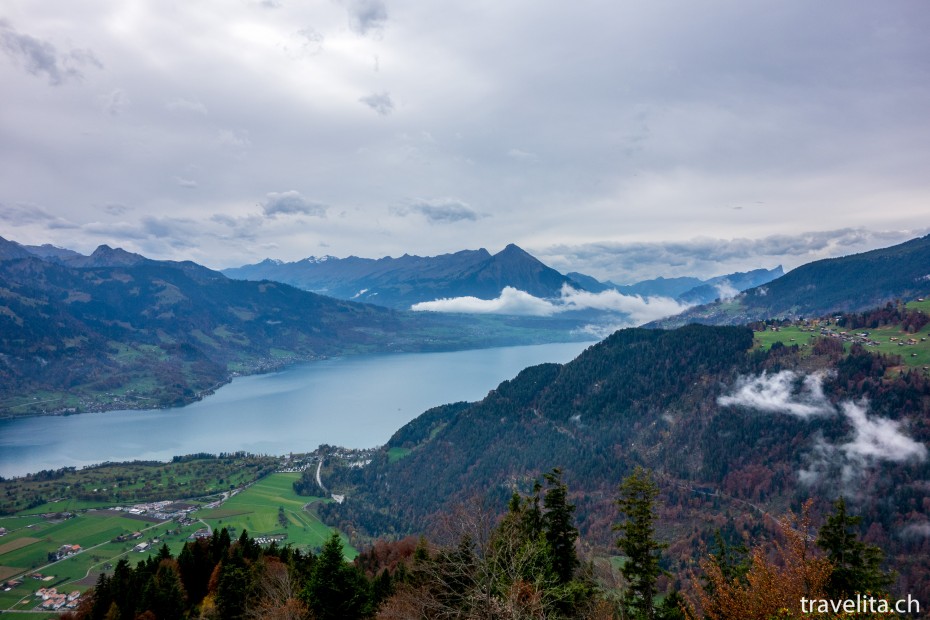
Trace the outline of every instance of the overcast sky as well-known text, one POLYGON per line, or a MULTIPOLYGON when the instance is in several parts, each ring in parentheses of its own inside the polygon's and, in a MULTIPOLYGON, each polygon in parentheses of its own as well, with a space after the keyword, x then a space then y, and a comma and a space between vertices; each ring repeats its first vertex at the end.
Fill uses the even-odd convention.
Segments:
POLYGON ((29 244, 50 243, 88 252, 104 242, 156 258, 191 259, 218 269, 273 257, 291 261, 311 255, 427 255, 517 243, 562 271, 578 270, 622 283, 657 275, 710 275, 783 263, 788 268, 818 258, 890 245, 927 232, 930 221, 930 4, 925 0, 620 1, 472 0, 457 3, 416 0, 113 0, 4 0, 0 19, 0 236, 29 244))

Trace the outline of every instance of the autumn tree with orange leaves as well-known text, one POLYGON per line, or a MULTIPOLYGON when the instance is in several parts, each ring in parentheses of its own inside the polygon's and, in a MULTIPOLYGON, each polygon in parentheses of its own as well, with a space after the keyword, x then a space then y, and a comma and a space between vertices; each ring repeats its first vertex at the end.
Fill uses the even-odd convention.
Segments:
POLYGON ((724 569, 713 555, 701 561, 700 566, 707 581, 703 584, 695 580, 695 595, 690 598, 685 610, 690 618, 696 620, 703 617, 712 620, 765 620, 777 616, 798 617, 802 616, 801 599, 823 598, 832 569, 831 563, 816 550, 809 515, 812 502, 808 500, 799 516, 790 514, 780 520, 778 537, 769 545, 757 545, 750 552, 750 567, 742 578, 725 576, 724 569))

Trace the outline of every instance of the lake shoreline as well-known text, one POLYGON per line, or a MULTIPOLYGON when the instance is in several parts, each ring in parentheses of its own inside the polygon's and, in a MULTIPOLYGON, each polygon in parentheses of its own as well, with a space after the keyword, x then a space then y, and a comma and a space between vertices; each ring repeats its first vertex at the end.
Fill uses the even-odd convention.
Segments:
MULTIPOLYGON (((327 360, 342 359, 375 355, 395 355, 462 352, 495 349, 507 347, 540 346, 553 344, 592 343, 596 341, 579 338, 577 333, 574 338, 530 343, 502 344, 494 346, 454 347, 426 347, 420 350, 350 351, 334 355, 290 356, 279 361, 271 361, 267 358, 260 358, 244 370, 230 371, 222 380, 190 397, 153 403, 138 400, 157 400, 144 396, 127 395, 115 401, 110 394, 99 395, 100 402, 91 402, 84 408, 67 407, 43 412, 28 412, 21 414, 0 413, 0 421, 35 418, 70 416, 113 411, 156 411, 185 407, 202 401, 237 378, 255 376, 279 372, 298 365, 327 360), (107 403, 103 398, 111 398, 107 403)), ((7 408, 13 408, 27 406, 29 402, 7 408)), ((89 400, 94 401, 94 396, 87 396, 89 400)))
POLYGON ((575 358, 591 341, 422 353, 381 353, 335 357, 291 364, 264 373, 235 376, 209 396, 182 407, 121 409, 85 413, 31 416, 0 419, 0 476, 8 477, 71 466, 80 467, 107 462, 142 460, 166 461, 177 455, 246 451, 253 454, 307 453, 323 443, 361 449, 384 444, 398 429, 432 407, 451 402, 479 400, 503 381, 511 379, 526 367, 548 362, 563 363, 575 358))

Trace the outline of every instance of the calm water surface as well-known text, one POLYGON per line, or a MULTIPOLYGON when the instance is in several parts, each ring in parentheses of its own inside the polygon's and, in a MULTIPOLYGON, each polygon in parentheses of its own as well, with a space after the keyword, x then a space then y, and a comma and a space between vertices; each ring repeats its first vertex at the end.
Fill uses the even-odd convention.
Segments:
POLYGON ((116 411, 0 421, 0 475, 7 477, 66 466, 79 466, 106 461, 143 460, 167 460, 176 455, 240 451, 273 454, 309 451, 324 443, 349 447, 371 447, 385 443, 396 430, 430 407, 450 402, 479 400, 503 380, 511 378, 525 367, 545 362, 568 362, 592 343, 564 343, 531 346, 507 347, 457 352, 359 356, 300 364, 275 373, 237 378, 204 400, 180 408, 142 411, 116 411))

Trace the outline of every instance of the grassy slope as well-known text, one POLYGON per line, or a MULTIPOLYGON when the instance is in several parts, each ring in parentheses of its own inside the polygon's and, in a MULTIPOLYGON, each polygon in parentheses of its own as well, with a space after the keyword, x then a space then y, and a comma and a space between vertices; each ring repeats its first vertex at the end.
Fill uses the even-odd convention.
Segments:
MULTIPOLYGON (((871 339, 878 342, 878 346, 867 347, 869 351, 901 356, 903 366, 907 368, 923 368, 930 366, 930 323, 920 331, 912 334, 907 333, 898 326, 894 325, 870 329, 856 330, 857 332, 868 331, 871 339), (909 339, 917 340, 917 344, 899 344, 909 339)), ((796 345, 802 348, 809 346, 813 339, 820 336, 820 328, 811 328, 800 325, 783 326, 777 331, 754 332, 756 345, 768 349, 777 341, 787 346, 796 345)), ((913 301, 906 304, 908 308, 930 312, 930 300, 913 301)), ((838 331, 843 330, 831 322, 820 323, 838 331)), ((845 347, 847 351, 851 345, 847 343, 845 347)))
MULTIPOLYGON (((300 478, 300 473, 276 473, 257 482, 228 500, 219 509, 201 511, 194 514, 215 528, 227 527, 234 539, 245 529, 253 537, 277 534, 288 534, 285 542, 301 548, 315 549, 321 547, 333 532, 333 528, 323 524, 312 510, 303 508, 308 502, 329 501, 322 498, 310 498, 297 495, 292 488, 293 482, 300 478), (282 506, 288 524, 285 528, 279 521, 279 510, 282 506)), ((349 545, 348 540, 344 537, 345 554, 349 559, 357 556, 357 551, 349 545)))

